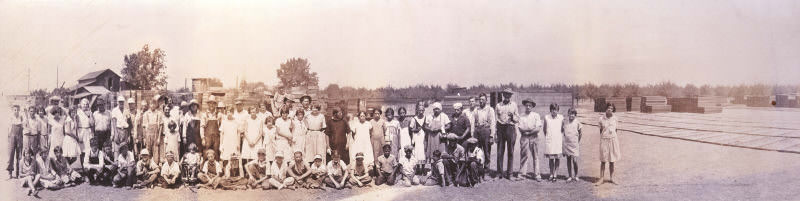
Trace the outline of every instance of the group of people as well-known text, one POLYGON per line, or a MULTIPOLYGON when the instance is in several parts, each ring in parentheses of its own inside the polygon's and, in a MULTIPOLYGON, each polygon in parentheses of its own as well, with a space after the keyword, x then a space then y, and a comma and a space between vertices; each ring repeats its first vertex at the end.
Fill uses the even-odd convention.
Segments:
MULTIPOLYGON (((231 108, 211 95, 203 112, 195 99, 173 106, 166 96, 156 96, 149 102, 119 97, 109 112, 103 99, 82 99, 76 108, 66 108, 59 97, 53 97, 46 108, 14 106, 9 133, 9 152, 8 175, 19 179, 30 195, 36 195, 40 189, 57 189, 84 183, 131 188, 177 188, 181 186, 215 189, 351 188, 386 184, 454 186, 474 186, 489 177, 522 179, 513 172, 516 135, 520 134, 521 167, 531 179, 542 181, 538 165, 539 144, 543 144, 543 155, 549 161, 550 172, 548 180, 555 181, 561 158, 566 158, 568 172, 567 181, 577 181, 578 160, 582 126, 574 108, 569 109, 567 119, 561 115, 557 104, 550 104, 550 112, 542 117, 532 110, 537 104, 529 99, 522 101, 525 109, 522 113, 511 99, 513 91, 506 89, 496 107, 488 106, 488 94, 471 97, 468 103, 453 103, 455 113, 449 115, 442 112, 442 103, 438 101, 419 101, 411 114, 403 107, 361 111, 352 116, 340 108, 333 108, 329 118, 324 115, 321 106, 312 104, 311 96, 302 96, 299 106, 283 94, 279 94, 255 107, 245 109, 243 100, 238 98, 231 108), (492 144, 497 144, 496 171, 492 175, 487 172, 492 144)), ((620 159, 619 146, 616 136, 617 119, 610 108, 600 119, 601 137, 600 148, 603 172, 607 161, 613 183, 614 162, 620 159)))

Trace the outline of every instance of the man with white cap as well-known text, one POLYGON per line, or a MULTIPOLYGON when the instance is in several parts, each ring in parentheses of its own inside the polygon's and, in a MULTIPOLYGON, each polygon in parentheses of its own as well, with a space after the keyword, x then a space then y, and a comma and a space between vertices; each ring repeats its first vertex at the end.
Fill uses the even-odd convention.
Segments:
POLYGON ((283 160, 283 151, 279 151, 275 153, 275 159, 270 169, 270 173, 271 177, 269 178, 269 182, 272 187, 279 190, 288 187, 294 188, 290 186, 295 182, 293 178, 287 176, 287 171, 288 169, 286 164, 283 160))
POLYGON ((313 162, 310 166, 311 173, 309 181, 309 188, 313 189, 317 189, 322 188, 324 181, 327 177, 327 172, 326 165, 323 160, 323 157, 318 154, 314 156, 313 162))
POLYGON ((456 177, 463 176, 459 170, 460 164, 462 164, 465 159, 465 150, 458 141, 460 140, 458 134, 451 133, 446 136, 447 142, 447 147, 442 155, 444 169, 445 183, 447 185, 451 185, 466 186, 465 179, 460 179, 456 177))
POLYGON ((368 185, 372 182, 372 179, 368 173, 370 169, 371 165, 367 166, 364 162, 364 153, 360 152, 355 154, 355 158, 356 158, 355 162, 351 163, 349 170, 352 176, 349 181, 351 185, 359 187, 364 187, 368 185))
POLYGON ((166 159, 161 168, 161 175, 159 179, 162 188, 174 188, 178 187, 179 177, 181 173, 180 164, 175 161, 174 154, 171 150, 165 154, 166 159))
POLYGON ((248 175, 248 186, 252 189, 259 189, 257 188, 265 189, 269 189, 270 185, 268 180, 269 178, 269 173, 270 165, 266 158, 266 152, 265 148, 261 148, 257 150, 258 154, 257 160, 253 160, 245 165, 246 171, 248 175))
POLYGON ((455 111, 452 115, 452 124, 448 133, 455 134, 457 139, 456 140, 459 144, 463 144, 464 141, 470 137, 471 128, 469 119, 464 116, 462 103, 453 103, 453 107, 455 111))
POLYGON ((484 162, 484 153, 482 149, 477 146, 478 142, 477 138, 470 138, 466 140, 466 152, 467 168, 468 172, 471 176, 470 177, 471 182, 473 185, 479 182, 483 179, 484 171, 483 160, 484 162))
POLYGON ((155 162, 151 160, 150 155, 148 149, 142 149, 139 155, 139 160, 136 164, 136 171, 135 171, 137 179, 137 184, 134 185, 134 188, 151 187, 151 183, 152 185, 158 177, 159 171, 160 173, 159 167, 155 162))
POLYGON ((513 170, 514 151, 516 139, 516 125, 520 119, 517 104, 510 99, 514 93, 509 87, 502 92, 503 101, 497 104, 496 109, 497 124, 496 141, 498 143, 497 152, 497 172, 501 178, 511 179, 510 177, 513 170), (503 160, 507 152, 507 159, 508 157, 507 167, 504 173, 503 169, 503 160))
POLYGON ((445 145, 441 142, 440 138, 446 135, 446 130, 450 129, 450 118, 447 117, 447 115, 442 114, 442 104, 439 102, 434 102, 431 107, 433 108, 433 114, 426 117, 425 121, 427 125, 425 127, 426 136, 425 141, 425 154, 426 158, 430 158, 435 150, 443 150, 445 145))
POLYGON ((129 111, 125 110, 125 106, 126 98, 120 95, 117 99, 117 105, 111 112, 112 133, 111 134, 112 148, 116 156, 120 153, 118 151, 120 146, 124 144, 126 145, 130 144, 130 128, 131 116, 129 111))

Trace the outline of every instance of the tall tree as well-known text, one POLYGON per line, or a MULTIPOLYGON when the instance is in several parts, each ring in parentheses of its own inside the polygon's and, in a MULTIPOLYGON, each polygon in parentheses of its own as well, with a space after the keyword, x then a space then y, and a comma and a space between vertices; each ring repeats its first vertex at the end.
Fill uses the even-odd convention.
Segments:
POLYGON ((151 50, 148 44, 145 44, 140 51, 124 56, 124 60, 125 66, 122 71, 124 81, 128 83, 128 89, 139 90, 148 90, 165 88, 167 76, 165 71, 167 67, 165 64, 165 52, 159 48, 151 50))
POLYGON ((290 58, 284 63, 280 64, 280 67, 277 71, 277 75, 281 82, 283 87, 308 86, 318 86, 318 78, 316 72, 311 72, 310 68, 310 64, 307 59, 301 58, 290 58))

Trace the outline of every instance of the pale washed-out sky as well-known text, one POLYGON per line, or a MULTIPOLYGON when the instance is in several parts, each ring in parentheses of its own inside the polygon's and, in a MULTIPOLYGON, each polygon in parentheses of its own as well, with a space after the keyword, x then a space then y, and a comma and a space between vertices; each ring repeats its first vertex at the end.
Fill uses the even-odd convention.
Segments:
POLYGON ((669 80, 681 84, 738 84, 743 83, 800 84, 800 1, 792 0, 602 0, 568 1, 450 0, 440 1, 358 0, 336 1, 311 0, 300 1, 0 1, 0 88, 4 94, 25 93, 30 69, 30 88, 51 88, 56 86, 56 67, 60 80, 71 86, 85 73, 106 68, 119 72, 123 65, 123 55, 138 51, 145 43, 166 51, 170 88, 182 87, 185 79, 195 77, 220 77, 227 87, 233 85, 237 76, 250 81, 263 81, 269 84, 278 83, 274 71, 289 57, 309 58, 313 70, 319 73, 322 88, 331 83, 360 87, 397 86, 456 83, 461 85, 514 83, 651 83, 669 80))

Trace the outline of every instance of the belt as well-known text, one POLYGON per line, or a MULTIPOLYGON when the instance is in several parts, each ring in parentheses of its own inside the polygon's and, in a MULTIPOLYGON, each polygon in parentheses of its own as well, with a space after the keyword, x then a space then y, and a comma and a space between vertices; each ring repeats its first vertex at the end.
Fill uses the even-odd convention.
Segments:
POLYGON ((323 131, 321 130, 310 130, 309 128, 309 131, 323 131))

